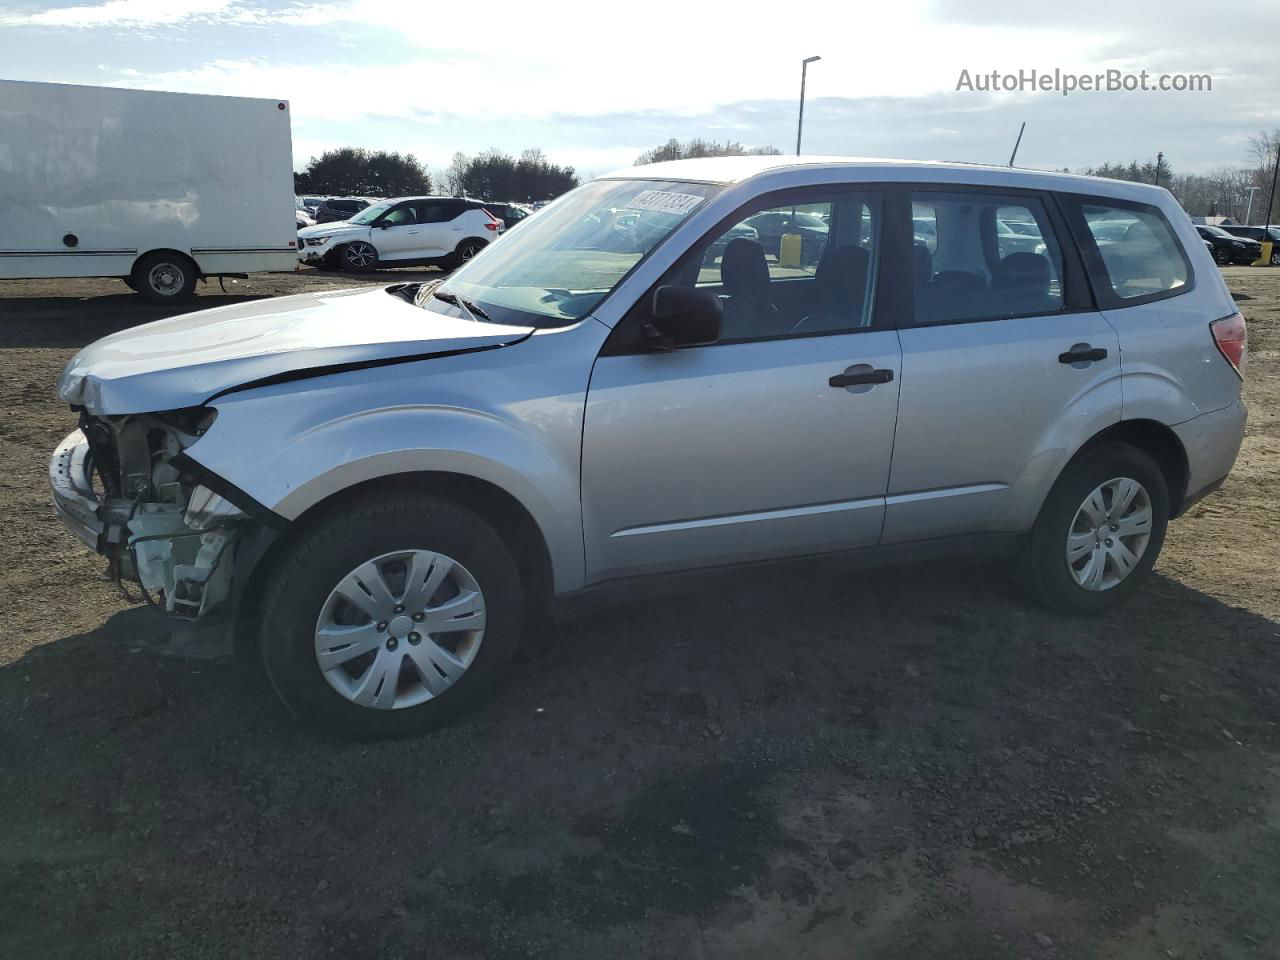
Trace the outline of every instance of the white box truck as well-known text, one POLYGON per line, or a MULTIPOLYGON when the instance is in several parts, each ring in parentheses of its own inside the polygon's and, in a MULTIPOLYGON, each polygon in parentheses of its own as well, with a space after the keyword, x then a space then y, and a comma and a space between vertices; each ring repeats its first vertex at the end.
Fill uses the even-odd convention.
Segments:
POLYGON ((0 80, 0 278, 119 277, 148 299, 167 303, 189 297, 198 279, 297 269, 297 246, 289 105, 286 101, 0 80))

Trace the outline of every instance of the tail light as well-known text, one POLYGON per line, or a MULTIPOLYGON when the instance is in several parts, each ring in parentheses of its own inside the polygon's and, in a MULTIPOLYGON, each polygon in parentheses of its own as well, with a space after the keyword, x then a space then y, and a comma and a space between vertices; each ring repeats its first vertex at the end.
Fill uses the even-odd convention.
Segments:
POLYGON ((1247 331, 1245 319, 1239 312, 1211 323, 1211 330, 1215 343, 1224 357, 1243 379, 1247 364, 1247 331))
POLYGON ((502 221, 496 217, 486 209, 482 209, 482 211, 488 219, 485 225, 486 229, 493 231, 498 231, 502 225, 502 221))

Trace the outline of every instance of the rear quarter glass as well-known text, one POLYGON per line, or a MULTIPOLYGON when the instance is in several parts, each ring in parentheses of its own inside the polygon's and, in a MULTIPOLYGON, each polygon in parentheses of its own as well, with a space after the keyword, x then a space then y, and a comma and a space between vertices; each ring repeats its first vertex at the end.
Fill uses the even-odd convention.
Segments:
POLYGON ((1094 196, 1066 195, 1060 198, 1086 263, 1094 292, 1102 313, 1119 334, 1124 382, 1124 418, 1149 419, 1172 425, 1238 402, 1241 378, 1223 357, 1209 325, 1237 311, 1220 273, 1186 213, 1154 205, 1094 196), (1109 244, 1128 245, 1105 256, 1099 248, 1109 244))

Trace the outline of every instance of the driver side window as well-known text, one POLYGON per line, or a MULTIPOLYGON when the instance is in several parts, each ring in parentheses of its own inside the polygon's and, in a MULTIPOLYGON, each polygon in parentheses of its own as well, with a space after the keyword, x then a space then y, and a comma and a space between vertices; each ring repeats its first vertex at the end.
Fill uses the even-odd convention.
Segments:
POLYGON ((416 223, 415 213, 413 207, 409 205, 404 205, 391 210, 382 217, 382 222, 394 226, 401 226, 416 223))
POLYGON ((738 212, 733 221, 695 249, 668 275, 667 284, 696 286, 716 294, 724 308, 720 343, 847 332, 872 325, 875 283, 882 232, 882 204, 880 195, 867 190, 797 197, 783 204, 769 199, 738 212))

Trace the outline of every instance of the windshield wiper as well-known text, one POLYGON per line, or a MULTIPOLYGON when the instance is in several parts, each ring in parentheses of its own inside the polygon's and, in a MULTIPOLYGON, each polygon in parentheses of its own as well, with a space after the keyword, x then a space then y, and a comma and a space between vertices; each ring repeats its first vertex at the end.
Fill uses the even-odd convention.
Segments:
POLYGON ((434 298, 450 304, 459 307, 469 314, 487 321, 491 321, 491 317, 475 302, 460 297, 450 292, 444 291, 433 291, 434 298))

